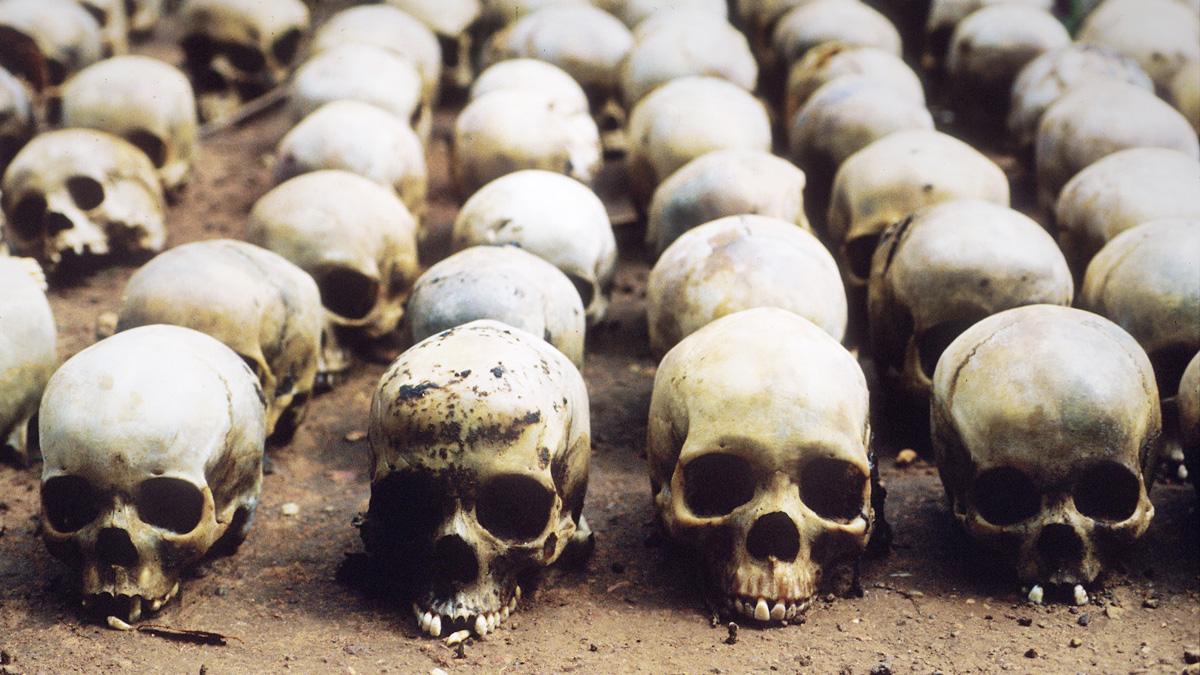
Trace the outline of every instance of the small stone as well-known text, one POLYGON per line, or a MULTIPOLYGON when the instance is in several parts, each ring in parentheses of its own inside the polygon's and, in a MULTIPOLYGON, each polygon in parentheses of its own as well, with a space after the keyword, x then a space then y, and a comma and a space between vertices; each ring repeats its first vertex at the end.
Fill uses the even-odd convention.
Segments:
POLYGON ((1185 647, 1184 654, 1184 661, 1188 664, 1196 664, 1200 663, 1200 646, 1185 647))
POLYGON ((1116 620, 1120 618, 1120 617, 1123 612, 1123 610, 1115 605, 1107 605, 1104 610, 1105 616, 1112 620, 1116 620))
POLYGON ((598 652, 599 650, 598 646, 594 643, 590 643, 589 646, 589 651, 592 652, 598 652))
POLYGON ((1031 626, 1033 622, 1031 618, 1027 617, 1018 617, 1017 622, 1020 626, 1027 627, 1031 626))
POLYGON ((95 327, 95 336, 98 340, 110 337, 115 334, 119 321, 119 317, 116 312, 106 311, 97 316, 95 327))
POLYGON ((738 640, 738 632, 739 628, 737 623, 730 621, 727 626, 727 630, 728 634, 725 643, 731 645, 736 644, 738 640))
POLYGON ((1068 644, 1072 648, 1077 648, 1079 647, 1084 643, 1078 638, 1071 638, 1068 644))
POLYGON ((5 650, 0 650, 0 665, 9 665, 15 662, 15 657, 9 652, 5 650))
POLYGON ((297 516, 300 512, 300 508, 298 504, 294 502, 288 502, 283 504, 280 508, 282 515, 289 517, 297 516))
POLYGON ((353 430, 344 434, 344 440, 351 443, 355 443, 364 440, 367 435, 365 431, 359 430, 353 430))
POLYGON ((1086 627, 1090 624, 1091 618, 1089 613, 1084 613, 1078 617, 1077 622, 1078 625, 1086 627))
POLYGON ((1024 657, 1032 659, 1039 657, 1038 651, 1034 648, 1030 648, 1024 653, 1024 657))
POLYGON ((892 670, 889 663, 885 661, 878 664, 873 667, 869 670, 870 675, 892 675, 892 670))
POLYGON ((898 467, 906 467, 912 465, 918 459, 918 455, 915 450, 908 448, 899 451, 896 457, 895 464, 898 467))
POLYGON ((1157 609, 1159 606, 1159 599, 1154 597, 1149 597, 1144 600, 1142 604, 1143 607, 1149 609, 1157 609))
POLYGON ((448 675, 446 671, 440 668, 435 667, 429 671, 429 675, 448 675))

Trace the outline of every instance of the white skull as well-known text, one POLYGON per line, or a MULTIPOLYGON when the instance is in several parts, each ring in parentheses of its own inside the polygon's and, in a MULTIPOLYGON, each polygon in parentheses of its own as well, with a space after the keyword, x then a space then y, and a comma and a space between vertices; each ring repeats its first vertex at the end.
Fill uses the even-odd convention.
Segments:
POLYGON ((677 11, 704 12, 723 20, 727 18, 728 10, 726 0, 594 0, 594 4, 617 17, 630 29, 634 30, 645 20, 656 14, 677 11))
POLYGON ((61 92, 62 126, 92 128, 120 136, 144 151, 155 166, 167 193, 178 191, 188 182, 198 151, 198 125, 195 99, 188 78, 175 67, 157 59, 141 56, 122 56, 104 60, 85 68, 67 81, 61 92))
POLYGON ((559 172, 588 184, 600 169, 602 154, 599 131, 590 114, 559 107, 559 100, 554 94, 526 88, 509 88, 492 91, 472 100, 462 111, 455 122, 452 162, 454 177, 460 196, 468 197, 488 182, 517 170, 536 169, 559 172))
POLYGON ((979 199, 960 199, 925 207, 887 229, 875 251, 869 286, 869 327, 872 351, 877 368, 902 399, 918 410, 926 410, 935 367, 943 351, 961 332, 983 318, 1013 307, 1036 304, 1070 305, 1075 293, 1071 273, 1053 238, 1039 224, 1018 211, 979 199))
POLYGON ((776 307, 790 311, 813 322, 839 341, 843 338, 847 319, 846 297, 834 258, 813 234, 789 222, 761 215, 741 215, 721 218, 687 231, 665 250, 648 277, 646 305, 651 349, 660 356, 683 339, 720 317, 756 307, 776 307))
POLYGON ((772 46, 774 59, 781 67, 780 72, 786 73, 794 63, 801 59, 808 50, 823 43, 835 40, 848 45, 877 47, 897 56, 901 54, 901 38, 894 25, 882 14, 865 3, 840 0, 811 0, 800 4, 781 16, 773 29, 772 46))
POLYGON ((1175 75, 1186 62, 1200 60, 1200 17, 1195 9, 1175 0, 1107 0, 1086 18, 1078 33, 1078 40, 1083 43, 1109 47, 1136 60, 1151 78, 1160 91, 1165 91, 1175 75))
POLYGON ((728 7, 733 15, 733 22, 746 32, 752 48, 760 63, 769 66, 775 65, 775 55, 772 50, 771 38, 780 18, 790 10, 801 5, 808 4, 812 0, 731 0, 728 7))
POLYGON ((313 36, 311 52, 315 54, 349 43, 370 45, 391 50, 412 62, 421 74, 422 84, 422 97, 426 105, 432 106, 437 99, 442 69, 442 54, 436 35, 420 20, 396 7, 384 4, 356 6, 338 12, 323 23, 313 36))
POLYGON ((647 450, 653 496, 666 531, 678 542, 695 550, 702 558, 713 605, 729 614, 771 623, 800 619, 817 592, 860 558, 874 524, 869 448, 868 395, 865 379, 854 357, 822 329, 796 314, 778 308, 758 308, 722 317, 682 341, 665 356, 657 371, 649 415, 647 450))
POLYGON ((931 0, 925 25, 927 52, 927 56, 935 67, 940 67, 944 60, 954 30, 959 23, 969 15, 983 8, 998 5, 1021 5, 1049 11, 1053 9, 1055 0, 931 0))
POLYGON ((787 221, 807 230, 811 229, 804 210, 803 194, 805 185, 805 174, 789 162, 765 151, 732 149, 713 151, 692 160, 675 172, 658 186, 650 203, 647 225, 646 242, 656 256, 680 236, 692 228, 719 218, 741 214, 757 214, 787 221))
POLYGON ((459 88, 469 87, 475 73, 472 62, 474 47, 472 30, 482 13, 482 0, 387 0, 389 4, 399 8, 420 20, 436 33, 443 61, 443 78, 459 88))
POLYGON ((257 380, 238 356, 215 339, 189 329, 173 326, 148 326, 113 335, 69 359, 50 379, 40 410, 39 429, 43 458, 41 535, 50 552, 68 565, 77 576, 84 604, 99 614, 134 623, 146 612, 154 612, 177 594, 182 573, 210 552, 231 553, 247 534, 258 502, 265 433, 264 401, 257 380))
POLYGON ((45 385, 58 365, 56 349, 56 329, 53 315, 45 294, 45 281, 36 262, 27 258, 11 258, 0 252, 0 308, 0 449, 9 448, 18 463, 25 464, 29 458, 26 441, 29 422, 37 411, 45 385))
POLYGON ((317 171, 292 178, 271 190, 254 204, 247 223, 246 240, 282 255, 315 278, 326 313, 326 330, 322 339, 322 364, 327 376, 346 370, 350 364, 348 356, 342 349, 338 332, 355 333, 367 339, 377 339, 394 331, 403 314, 403 304, 418 273, 416 221, 393 192, 363 177, 341 171, 317 171))
POLYGON ((617 252, 615 237, 603 202, 586 186, 570 178, 549 171, 527 170, 508 174, 484 186, 462 205, 453 225, 452 246, 455 251, 478 245, 515 245, 550 262, 563 272, 574 284, 585 308, 589 326, 598 323, 606 313, 610 288, 615 272, 617 252))
POLYGON ((129 30, 132 37, 145 37, 150 35, 154 30, 164 11, 164 0, 125 0, 129 30))
POLYGON ((979 322, 960 335, 943 354, 935 371, 931 408, 932 438, 940 474, 955 518, 978 544, 1011 561, 1021 582, 1074 585, 1092 583, 1117 554, 1144 534, 1155 512, 1147 494, 1156 461, 1161 422, 1158 394, 1149 360, 1133 338, 1103 317, 1068 307, 1037 305, 1007 310, 979 322))
POLYGON ((1200 159, 1200 147, 1196 132, 1185 118, 1168 104, 1143 88, 1122 81, 1104 80, 1086 83, 1067 92, 1048 108, 1039 122, 1035 151, 1039 204, 1048 210, 1052 209, 1064 185, 1081 170, 1108 155, 1124 149, 1138 147, 1159 147, 1178 150, 1195 160, 1200 159))
POLYGON ((323 170, 342 170, 360 175, 394 190, 412 214, 419 218, 425 210, 428 179, 428 173, 424 150, 420 139, 407 120, 373 105, 356 100, 335 100, 321 106, 302 120, 285 135, 278 145, 275 178, 278 183, 308 172, 323 170))
POLYGON ((0 28, 5 28, 4 41, 14 40, 13 48, 20 48, 18 41, 31 43, 39 55, 32 61, 26 61, 23 54, 7 65, 15 69, 15 73, 30 82, 36 91, 46 86, 60 84, 76 71, 101 59, 103 55, 101 28, 94 17, 76 0, 4 0, 0 5, 0 28))
POLYGON ((1105 79, 1121 80, 1152 92, 1153 83, 1135 61, 1107 48, 1076 43, 1046 52, 1031 61, 1021 71, 1013 84, 1007 124, 1008 130, 1020 148, 1027 149, 1033 146, 1040 120, 1047 109, 1070 89, 1092 80, 1105 79))
POLYGON ((366 549, 393 569, 398 567, 413 589, 413 610, 422 631, 434 637, 466 628, 485 637, 517 608, 522 578, 554 563, 571 543, 590 545, 590 533, 582 516, 591 449, 588 399, 582 376, 567 358, 540 338, 495 321, 480 320, 432 336, 403 353, 383 376, 372 403, 369 431, 372 453, 370 506, 361 529, 366 549))
POLYGON ((501 61, 483 70, 471 85, 468 100, 473 101, 493 91, 512 89, 530 89, 552 97, 555 110, 568 115, 589 114, 589 102, 582 88, 567 72, 550 63, 536 59, 521 58, 501 61))
POLYGON ((1200 351, 1192 359, 1186 368, 1178 386, 1176 401, 1180 439, 1188 471, 1194 485, 1200 490, 1200 351))
POLYGON ((588 0, 482 0, 483 6, 483 17, 486 27, 492 28, 505 26, 544 7, 560 4, 597 4, 588 0))
POLYGON ((1168 97, 1176 108, 1190 121, 1195 129, 1200 133, 1200 59, 1190 62, 1180 69, 1172 81, 1168 93, 1168 97))
POLYGON ((324 314, 317 286, 308 274, 277 254, 244 242, 225 239, 191 243, 172 248, 147 263, 131 277, 122 294, 118 331, 145 325, 168 324, 191 328, 220 340, 246 362, 258 379, 267 401, 266 434, 282 442, 288 441, 304 417, 317 373, 324 314))
POLYGON ((895 88, 908 99, 924 105, 925 99, 923 86, 917 75, 899 56, 878 47, 848 45, 838 41, 829 41, 811 48, 792 66, 788 75, 785 98, 784 119, 791 120, 818 88, 842 76, 853 75, 869 76, 881 85, 895 88))
POLYGON ((748 91, 753 91, 758 80, 758 66, 744 36, 720 15, 708 11, 694 9, 686 10, 660 11, 638 25, 633 46, 621 63, 619 72, 622 95, 626 105, 631 106, 656 87, 678 77, 704 75, 723 78, 748 91))
POLYGON ((129 22, 125 0, 77 0, 96 20, 100 28, 104 50, 105 54, 110 56, 127 54, 129 50, 129 22))
POLYGON ((9 162, 34 134, 36 123, 29 93, 19 79, 0 66, 0 177, 9 162))
POLYGON ((1089 165, 1066 184, 1058 199, 1056 209, 1059 243, 1076 273, 1081 277, 1093 256, 1109 241, 1122 232, 1145 222, 1167 218, 1200 218, 1200 166, 1195 157, 1173 150, 1161 148, 1132 148, 1111 154, 1089 165))
POLYGON ((586 324, 584 308, 574 285, 558 268, 535 255, 513 246, 474 246, 454 254, 429 268, 416 282, 407 303, 407 316, 414 344, 439 332, 479 319, 496 320, 542 337, 565 355, 579 368, 583 367, 586 324))
POLYGON ((129 256, 162 250, 166 237, 163 193, 153 165, 141 150, 120 138, 104 132, 84 129, 68 129, 43 133, 28 143, 14 158, 0 184, 1 204, 7 218, 5 238, 17 253, 38 259, 48 269, 54 269, 66 256, 81 257, 110 254, 129 256))

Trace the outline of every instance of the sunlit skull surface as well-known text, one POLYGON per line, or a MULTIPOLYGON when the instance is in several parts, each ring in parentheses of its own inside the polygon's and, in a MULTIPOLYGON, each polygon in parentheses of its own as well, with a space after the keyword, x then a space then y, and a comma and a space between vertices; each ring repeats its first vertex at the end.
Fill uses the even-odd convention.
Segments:
POLYGON ((926 408, 935 367, 944 349, 967 327, 997 312, 1019 306, 1038 304, 1070 305, 1074 289, 1070 271, 1053 238, 1040 225, 1018 211, 986 201, 969 199, 948 201, 922 209, 887 229, 874 254, 868 294, 869 328, 873 356, 879 368, 918 409, 926 408))
POLYGON ((721 218, 687 231, 665 250, 648 277, 646 305, 651 348, 659 356, 683 339, 720 317, 756 307, 776 307, 789 310, 813 322, 839 341, 843 338, 847 319, 846 297, 834 258, 813 234, 789 222, 765 216, 741 215, 721 218))
POLYGON ((675 78, 692 75, 705 75, 723 78, 749 91, 753 91, 758 79, 758 68, 744 36, 720 15, 704 10, 676 10, 660 12, 640 24, 634 33, 635 43, 620 64, 620 83, 624 101, 631 106, 656 87, 675 78))
POLYGON ((174 326, 146 326, 114 335, 72 357, 51 378, 41 405, 39 427, 43 459, 41 536, 50 552, 68 565, 77 576, 83 604, 99 614, 131 623, 177 596, 182 573, 209 553, 231 553, 247 534, 258 502, 265 431, 264 401, 257 380, 239 357, 217 340, 192 330, 174 326))
POLYGON ((437 36, 443 61, 443 78, 449 83, 457 87, 464 88, 469 86, 474 75, 472 60, 474 55, 473 29, 482 12, 481 0, 387 0, 389 4, 399 8, 425 23, 437 36))
POLYGON ((785 220, 809 231, 810 226, 804 210, 803 193, 805 185, 805 174, 788 161, 764 151, 735 149, 714 151, 694 159, 675 172, 658 186, 649 207, 646 241, 657 255, 684 233, 692 228, 725 216, 755 214, 785 220))
POLYGON ((311 51, 315 54, 349 43, 370 45, 391 50, 415 64, 421 74, 423 99, 428 106, 436 101, 442 71, 442 53, 437 38, 430 28, 415 17, 393 6, 385 5, 361 5, 342 10, 325 21, 313 36, 311 51))
POLYGON ((865 3, 836 0, 808 0, 791 9, 780 17, 772 32, 772 55, 781 73, 787 73, 791 66, 802 58, 808 50, 826 42, 835 41, 850 45, 867 46, 879 48, 899 56, 901 51, 901 38, 893 24, 883 15, 865 3))
POLYGON ((812 94, 823 85, 837 78, 848 75, 862 75, 869 76, 881 85, 895 88, 912 100, 921 103, 925 101, 923 86, 917 75, 898 55, 877 47, 851 45, 837 41, 829 41, 816 46, 808 50, 803 57, 792 66, 788 74, 785 98, 784 119, 791 120, 812 94))
POLYGON ((170 192, 182 187, 189 179, 198 148, 197 113, 191 84, 181 71, 160 60, 142 56, 124 56, 103 60, 84 69, 67 81, 63 88, 61 101, 63 126, 93 128, 120 136, 144 151, 156 168, 165 189, 170 192))
POLYGON ((50 85, 59 85, 76 71, 103 58, 103 39, 99 22, 76 0, 6 0, 0 3, 0 27, 16 34, 5 34, 4 40, 29 40, 37 50, 40 60, 31 61, 20 56, 6 66, 13 66, 16 74, 26 79, 37 89, 50 85))
POLYGON ((39 266, 32 259, 7 257, 0 242, 0 314, 0 451, 6 447, 14 454, 17 462, 24 465, 28 460, 27 433, 30 420, 37 411, 46 384, 58 364, 56 349, 56 329, 53 315, 45 294, 45 282, 39 266))
POLYGON ((132 37, 140 37, 147 36, 153 32, 164 10, 164 0, 125 0, 129 29, 132 37))
POLYGON ((585 308, 589 325, 594 325, 604 317, 615 271, 617 251, 615 237, 603 202, 586 186, 568 177, 546 171, 528 170, 509 174, 486 185, 463 204, 453 225, 452 244, 455 251, 478 245, 515 245, 548 261, 563 271, 576 287, 585 308))
POLYGON ((617 17, 633 31, 645 20, 656 14, 673 11, 704 12, 721 19, 727 19, 728 8, 725 0, 596 0, 592 3, 617 17))
POLYGON ((311 276, 274 252, 244 242, 226 239, 191 243, 172 248, 147 263, 130 278, 121 297, 118 331, 155 323, 188 327, 220 340, 246 362, 257 377, 267 401, 266 433, 286 442, 303 419, 318 370, 321 335, 324 320, 320 294, 311 276))
POLYGON ((567 114, 586 114, 589 110, 589 102, 583 89, 567 72, 549 62, 528 58, 518 58, 501 61, 483 70, 471 85, 468 98, 472 101, 493 91, 505 89, 532 89, 551 97, 555 109, 567 114))
POLYGON ((407 121, 379 107, 356 100, 336 100, 323 105, 304 118, 283 137, 278 146, 275 176, 278 183, 301 174, 324 169, 348 171, 365 177, 394 190, 410 211, 418 218, 424 212, 427 192, 428 176, 424 150, 420 139, 407 121))
POLYGON ((1037 305, 1008 310, 984 319, 964 332, 944 352, 935 371, 931 407, 933 443, 941 476, 954 517, 978 544, 1013 562, 1018 579, 1027 583, 1072 585, 1093 583, 1109 563, 1146 531, 1155 511, 1147 495, 1157 454, 1161 422, 1158 392, 1149 360, 1133 338, 1104 317, 1068 307, 1037 305))
POLYGON ((28 92, 19 80, 0 66, 0 176, 13 157, 33 135, 35 130, 35 121, 32 103, 28 92))
POLYGON ((185 54, 184 68, 191 75, 205 119, 226 115, 236 103, 258 97, 285 80, 310 22, 308 7, 300 0, 186 0, 181 10, 182 35, 181 44, 185 54))
POLYGON ((17 154, 0 183, 0 203, 7 218, 5 238, 16 253, 36 258, 50 270, 68 256, 80 258, 92 255, 129 255, 160 251, 165 242, 164 197, 154 166, 141 150, 120 138, 104 132, 84 129, 68 129, 44 133, 34 138, 17 154))
POLYGON ((1079 42, 1109 47, 1136 60, 1152 79, 1159 91, 1165 91, 1173 77, 1186 62, 1200 60, 1200 14, 1193 8, 1175 0, 1107 0, 1087 17, 1079 31, 1079 42))
POLYGON ((541 336, 565 355, 579 368, 583 366, 586 325, 584 307, 573 283, 558 268, 535 255, 513 246, 475 246, 458 252, 430 267, 415 283, 407 305, 407 318, 414 343, 447 329, 481 319, 492 319, 521 329, 532 335, 541 336))
POLYGON ((247 221, 246 240, 282 255, 315 278, 326 313, 326 329, 322 341, 322 361, 324 373, 338 373, 349 367, 349 356, 342 350, 337 332, 349 332, 374 340, 394 331, 404 312, 403 304, 418 273, 415 220, 393 192, 363 177, 341 171, 318 171, 295 177, 274 188, 256 202, 247 221))
POLYGON ((492 631, 516 609, 525 577, 555 562, 570 544, 590 545, 591 538, 582 514, 591 448, 588 399, 582 376, 566 357, 541 339, 496 321, 481 320, 427 338, 401 355, 383 376, 372 403, 369 432, 372 451, 370 507, 361 530, 366 549, 393 567, 402 569, 412 584, 413 610, 422 631, 434 637, 468 628, 481 637, 492 631))
POLYGON ((96 20, 100 27, 102 42, 105 54, 110 56, 127 54, 129 50, 129 27, 126 0, 77 0, 96 20))
POLYGON ((925 28, 927 51, 926 56, 934 66, 940 67, 944 62, 954 29, 964 19, 971 14, 985 7, 1004 4, 1019 4, 1047 11, 1052 10, 1054 0, 930 0, 925 28))
POLYGON ((715 605, 729 614, 771 623, 797 619, 808 609, 815 593, 856 561, 864 549, 874 522, 869 454, 868 391, 856 359, 822 329, 796 314, 777 308, 758 308, 720 318, 682 341, 666 355, 657 371, 649 416, 647 449, 653 497, 668 534, 701 556, 715 605))

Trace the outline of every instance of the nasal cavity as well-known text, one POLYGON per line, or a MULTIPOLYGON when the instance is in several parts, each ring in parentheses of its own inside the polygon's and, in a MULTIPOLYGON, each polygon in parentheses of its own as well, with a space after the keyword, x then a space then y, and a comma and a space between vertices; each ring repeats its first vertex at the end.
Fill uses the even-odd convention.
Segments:
POLYGON ((74 225, 70 219, 63 214, 56 212, 49 212, 45 214, 43 221, 46 232, 51 236, 53 236, 65 230, 72 229, 74 225))
POLYGON ((784 561, 793 561, 799 553, 800 544, 799 533, 793 521, 786 513, 775 512, 760 517, 752 527, 747 538, 747 548, 750 554, 756 558, 766 560, 772 557, 784 561))
POLYGON ((1052 523, 1044 527, 1038 538, 1036 546, 1039 554, 1048 562, 1058 563, 1078 560, 1082 557, 1083 549, 1083 542, 1071 526, 1059 523, 1052 523))
POLYGON ((474 581, 478 575, 478 560, 471 546, 456 534, 440 538, 435 545, 434 560, 435 574, 440 582, 452 584, 465 585, 474 581))
POLYGON ((100 561, 111 565, 123 567, 133 567, 137 565, 139 558, 136 548, 132 542, 127 531, 122 529, 109 527, 101 530, 97 539, 96 552, 100 561))

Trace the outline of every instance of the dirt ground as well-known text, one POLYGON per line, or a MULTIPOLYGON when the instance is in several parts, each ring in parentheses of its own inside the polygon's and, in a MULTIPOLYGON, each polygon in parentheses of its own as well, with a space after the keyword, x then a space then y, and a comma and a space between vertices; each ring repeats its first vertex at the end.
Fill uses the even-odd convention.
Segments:
MULTIPOLYGON (((38 537, 38 467, 23 470, 0 465, 0 672, 377 672, 482 671, 551 672, 995 672, 1181 672, 1185 649, 1200 643, 1200 521, 1197 494, 1189 485, 1159 484, 1152 495, 1158 515, 1127 566, 1111 574, 1085 607, 1029 605, 1016 582, 990 571, 950 524, 935 469, 924 461, 899 469, 885 439, 880 444, 882 478, 890 493, 885 512, 896 534, 891 555, 863 563, 863 598, 826 598, 814 606, 803 624, 771 629, 742 628, 731 645, 726 625, 713 620, 686 565, 671 552, 654 521, 643 448, 646 418, 656 365, 648 353, 643 303, 647 266, 633 228, 621 229, 622 255, 610 320, 590 335, 585 373, 591 397, 594 450, 586 514, 597 536, 596 553, 583 571, 554 571, 495 634, 469 644, 461 658, 440 642, 422 637, 406 605, 366 595, 337 580, 339 566, 362 547, 350 520, 365 508, 369 492, 365 431, 370 397, 386 362, 363 363, 339 388, 314 400, 307 420, 289 446, 272 451, 274 470, 265 480, 257 523, 239 553, 203 567, 152 623, 221 633, 229 638, 226 647, 181 644, 143 633, 116 632, 87 621, 73 603, 65 568, 47 554, 38 537), (298 515, 284 516, 282 505, 298 504, 298 515)), ((192 187, 169 211, 170 244, 242 234, 246 212, 271 185, 269 155, 289 123, 278 111, 208 141, 192 187)), ((115 267, 50 292, 64 359, 93 342, 96 316, 115 309, 132 267, 115 267)), ((457 207, 448 187, 445 137, 452 119, 443 111, 432 146, 433 202, 427 221, 433 228, 447 228, 457 207)))

